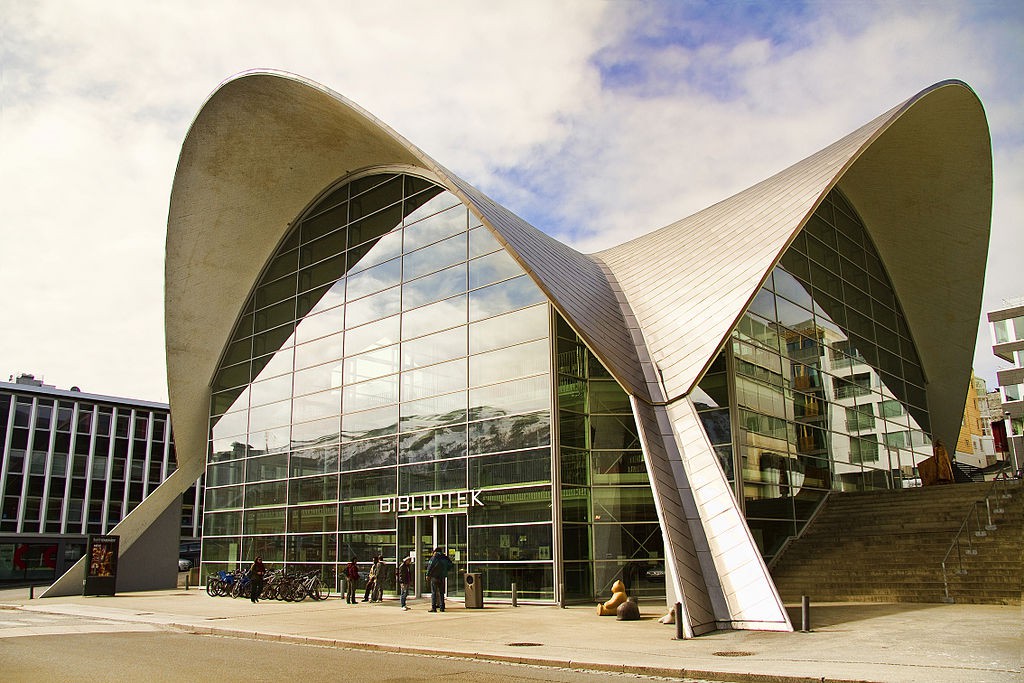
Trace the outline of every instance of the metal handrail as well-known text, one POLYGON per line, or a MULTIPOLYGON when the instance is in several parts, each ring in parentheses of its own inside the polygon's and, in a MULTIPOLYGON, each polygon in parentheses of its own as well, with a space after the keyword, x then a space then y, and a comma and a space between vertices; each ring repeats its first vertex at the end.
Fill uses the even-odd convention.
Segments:
MULTIPOLYGON (((944 602, 952 602, 949 593, 949 586, 947 566, 950 556, 955 549, 957 558, 957 575, 963 575, 967 573, 963 566, 963 555, 976 555, 977 551, 973 546, 972 535, 976 537, 985 537, 988 531, 995 531, 997 526, 992 523, 992 512, 991 499, 996 497, 998 488, 1006 489, 1013 480, 995 478, 985 495, 984 499, 972 502, 969 510, 954 537, 941 563, 942 569, 944 589, 944 602), (973 534, 966 534, 967 550, 961 550, 961 539, 965 531, 969 532, 972 515, 975 521, 975 529, 973 534), (979 514, 979 508, 983 502, 985 506, 987 524, 983 527, 979 514)), ((1004 491, 999 497, 1010 497, 1004 491)))

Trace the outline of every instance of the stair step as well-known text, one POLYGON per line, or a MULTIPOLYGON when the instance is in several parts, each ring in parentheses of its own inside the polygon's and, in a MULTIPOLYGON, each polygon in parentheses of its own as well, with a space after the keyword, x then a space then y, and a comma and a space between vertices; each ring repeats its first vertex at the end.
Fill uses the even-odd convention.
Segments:
POLYGON ((840 600, 942 602, 947 590, 955 602, 1021 605, 1021 569, 1024 558, 1024 498, 1021 482, 1010 482, 1010 497, 990 499, 991 519, 995 529, 985 529, 984 536, 973 533, 988 525, 989 515, 983 503, 977 505, 970 519, 968 533, 961 536, 959 561, 955 547, 947 558, 954 537, 974 505, 992 491, 991 482, 895 491, 876 491, 833 494, 800 539, 792 541, 771 571, 784 600, 807 594, 818 600, 840 600), (946 582, 943 581, 942 560, 946 557, 946 582))

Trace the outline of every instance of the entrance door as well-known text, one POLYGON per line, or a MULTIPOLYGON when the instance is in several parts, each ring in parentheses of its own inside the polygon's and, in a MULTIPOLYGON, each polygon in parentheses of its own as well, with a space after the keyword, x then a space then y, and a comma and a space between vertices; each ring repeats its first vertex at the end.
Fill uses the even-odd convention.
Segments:
POLYGON ((446 595, 453 597, 463 597, 461 574, 465 569, 467 528, 467 517, 465 513, 402 516, 398 518, 399 551, 398 562, 408 556, 414 557, 414 583, 412 591, 413 597, 419 597, 425 593, 430 593, 424 572, 434 548, 440 548, 447 553, 455 566, 453 571, 449 573, 446 590, 446 595))

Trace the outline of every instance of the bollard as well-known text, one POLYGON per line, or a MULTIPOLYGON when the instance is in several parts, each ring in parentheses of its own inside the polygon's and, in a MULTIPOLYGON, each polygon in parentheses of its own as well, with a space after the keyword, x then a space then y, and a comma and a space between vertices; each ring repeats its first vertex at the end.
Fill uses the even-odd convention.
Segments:
POLYGON ((517 596, 517 587, 515 583, 511 583, 511 598, 513 607, 518 607, 517 596))
POLYGON ((559 607, 563 609, 566 607, 565 590, 564 583, 559 583, 559 607))
POLYGON ((801 599, 801 632, 810 632, 810 597, 804 594, 801 599))
POLYGON ((683 623, 683 612, 681 603, 677 602, 674 607, 674 617, 676 632, 675 640, 684 640, 685 638, 683 623))
POLYGON ((190 571, 186 573, 185 582, 185 586, 184 588, 187 592, 190 588, 190 571))
POLYGON ((29 598, 30 600, 34 599, 34 586, 30 584, 29 598))

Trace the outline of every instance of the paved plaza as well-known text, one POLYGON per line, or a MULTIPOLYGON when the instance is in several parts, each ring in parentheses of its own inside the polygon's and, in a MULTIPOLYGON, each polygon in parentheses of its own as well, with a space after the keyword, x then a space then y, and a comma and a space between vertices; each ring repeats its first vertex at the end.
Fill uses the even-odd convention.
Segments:
MULTIPOLYGON (((447 613, 429 613, 425 601, 411 601, 412 610, 404 612, 395 601, 349 605, 335 597, 323 602, 291 603, 210 597, 202 590, 176 590, 123 594, 112 597, 71 597, 28 600, 28 589, 0 592, 3 609, 79 616, 83 630, 161 627, 185 632, 369 650, 442 654, 496 661, 525 662, 557 667, 733 681, 886 681, 914 683, 1020 681, 1024 679, 1022 609, 1009 606, 922 604, 824 604, 811 606, 812 630, 807 633, 720 631, 690 640, 676 641, 674 627, 658 623, 661 605, 641 605, 642 620, 627 622, 596 616, 592 607, 485 605, 485 609, 465 609, 460 602, 450 602, 447 613)), ((0 637, 47 634, 45 625, 0 629, 0 637)), ((15 612, 0 612, 0 621, 14 622, 15 612)), ((797 625, 800 617, 798 608, 789 610, 797 625)))

